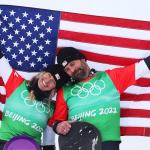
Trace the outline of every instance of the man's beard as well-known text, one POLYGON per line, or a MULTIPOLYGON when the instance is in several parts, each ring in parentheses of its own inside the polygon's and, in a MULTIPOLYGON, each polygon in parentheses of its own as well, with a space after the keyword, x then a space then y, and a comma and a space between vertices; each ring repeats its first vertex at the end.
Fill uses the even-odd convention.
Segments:
POLYGON ((72 77, 73 80, 77 82, 81 81, 81 80, 85 79, 86 75, 86 71, 82 68, 79 68, 79 69, 75 71, 72 77))

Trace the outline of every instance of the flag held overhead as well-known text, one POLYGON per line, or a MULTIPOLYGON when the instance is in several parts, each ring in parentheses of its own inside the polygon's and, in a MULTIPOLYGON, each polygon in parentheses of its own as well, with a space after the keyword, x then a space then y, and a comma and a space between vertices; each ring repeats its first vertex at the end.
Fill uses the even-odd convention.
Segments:
POLYGON ((55 62, 56 49, 57 43, 57 38, 60 18, 60 13, 61 12, 48 10, 31 8, 5 5, 6 6, 0 6, 0 40, 1 50, 4 52, 5 56, 9 61, 13 68, 24 71, 39 71, 47 67, 48 64, 54 64, 55 62))

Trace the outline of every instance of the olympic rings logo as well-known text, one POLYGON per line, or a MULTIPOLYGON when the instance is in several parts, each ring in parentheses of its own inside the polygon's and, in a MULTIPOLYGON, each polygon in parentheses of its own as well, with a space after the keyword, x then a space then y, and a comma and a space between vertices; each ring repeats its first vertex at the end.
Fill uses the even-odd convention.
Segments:
POLYGON ((98 80, 94 82, 94 84, 90 82, 85 83, 81 86, 77 85, 71 89, 71 95, 73 96, 77 96, 82 99, 87 98, 89 95, 90 94, 93 96, 99 96, 104 88, 105 88, 105 82, 102 80, 98 80))
POLYGON ((46 103, 37 101, 36 100, 32 100, 27 96, 26 96, 28 92, 29 91, 25 90, 21 92, 21 98, 23 98, 25 105, 29 107, 35 107, 37 111, 41 113, 46 112, 47 114, 50 113, 51 109, 50 111, 50 105, 46 103))

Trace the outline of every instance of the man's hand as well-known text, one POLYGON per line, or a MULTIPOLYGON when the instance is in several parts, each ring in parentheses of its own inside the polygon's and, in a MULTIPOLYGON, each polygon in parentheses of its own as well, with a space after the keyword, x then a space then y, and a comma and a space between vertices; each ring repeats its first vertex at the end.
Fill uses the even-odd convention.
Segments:
POLYGON ((56 128, 56 132, 59 134, 65 135, 70 131, 71 127, 71 123, 68 121, 63 121, 59 123, 58 124, 56 128))
POLYGON ((65 135, 70 131, 71 127, 71 123, 75 122, 78 120, 75 120, 71 121, 62 121, 57 124, 56 129, 57 134, 60 134, 65 135))

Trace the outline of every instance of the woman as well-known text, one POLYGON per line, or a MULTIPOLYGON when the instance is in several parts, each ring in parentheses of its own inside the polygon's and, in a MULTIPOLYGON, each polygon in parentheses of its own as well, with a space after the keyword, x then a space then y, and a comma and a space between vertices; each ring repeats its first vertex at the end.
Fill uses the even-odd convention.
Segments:
POLYGON ((3 112, 2 120, 0 128, 0 150, 4 145, 4 144, 12 138, 19 135, 24 135, 28 136, 32 138, 39 144, 41 144, 41 135, 45 128, 46 128, 48 119, 51 117, 55 106, 50 103, 51 98, 54 96, 56 91, 67 82, 68 82, 69 78, 67 74, 63 70, 60 66, 56 65, 49 67, 45 70, 35 76, 29 81, 27 81, 20 76, 16 71, 11 68, 9 64, 0 52, 0 66, 4 66, 2 67, 6 69, 0 69, 0 76, 2 77, 5 84, 6 92, 6 102, 1 105, 3 107, 1 111, 3 112))

